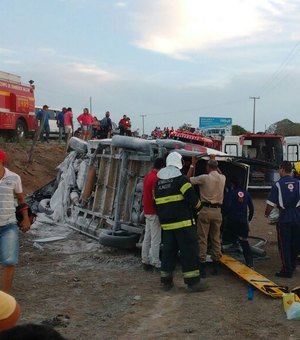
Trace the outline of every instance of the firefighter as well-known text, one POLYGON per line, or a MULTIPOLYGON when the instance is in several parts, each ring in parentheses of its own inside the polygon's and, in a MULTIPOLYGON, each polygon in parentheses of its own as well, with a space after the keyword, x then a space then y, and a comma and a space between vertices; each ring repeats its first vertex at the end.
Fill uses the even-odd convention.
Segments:
POLYGON ((300 161, 294 163, 293 172, 293 176, 299 180, 300 180, 300 161))
POLYGON ((207 287, 206 283, 200 281, 200 276, 198 256, 198 247, 196 223, 194 217, 195 210, 199 210, 202 205, 192 186, 187 179, 181 172, 182 164, 182 156, 177 152, 171 152, 166 159, 166 167, 160 170, 157 175, 158 179, 155 189, 155 203, 156 211, 160 221, 163 232, 162 265, 161 263, 161 281, 163 289, 168 292, 173 286, 173 274, 176 264, 178 250, 180 253, 180 259, 184 280, 187 286, 189 292, 195 292, 204 291, 207 287))

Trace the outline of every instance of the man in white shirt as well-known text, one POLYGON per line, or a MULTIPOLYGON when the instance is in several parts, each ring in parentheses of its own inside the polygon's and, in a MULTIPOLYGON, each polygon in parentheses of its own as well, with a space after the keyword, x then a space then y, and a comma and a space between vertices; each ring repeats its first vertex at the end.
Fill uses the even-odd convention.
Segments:
POLYGON ((6 155, 4 151, 0 149, 0 262, 1 266, 0 277, 0 290, 9 293, 10 289, 11 289, 14 275, 15 267, 18 262, 19 250, 19 228, 24 232, 29 231, 31 224, 28 214, 28 207, 25 201, 25 197, 22 191, 22 185, 20 176, 4 167, 4 164, 6 160, 6 155), (16 210, 14 198, 18 198, 17 199, 23 219, 17 226, 16 219, 16 210))

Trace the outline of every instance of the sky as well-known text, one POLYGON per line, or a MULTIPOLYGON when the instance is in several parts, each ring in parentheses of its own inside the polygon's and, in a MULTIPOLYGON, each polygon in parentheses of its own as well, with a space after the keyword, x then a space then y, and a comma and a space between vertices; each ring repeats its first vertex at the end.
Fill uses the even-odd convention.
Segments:
POLYGON ((92 114, 101 119, 106 111, 110 110, 113 121, 118 122, 125 113, 131 118, 133 130, 139 129, 140 133, 150 133, 156 126, 177 128, 185 123, 199 127, 199 117, 221 117, 232 118, 233 125, 239 125, 247 130, 256 132, 265 130, 269 125, 286 118, 299 124, 300 52, 300 0, 120 0, 0 0, 1 15, 0 58, 0 70, 21 76, 23 83, 34 80, 36 105, 46 104, 53 108, 72 107, 76 117, 87 107, 92 109, 92 114), (256 97, 254 115, 254 101, 251 97, 256 97))

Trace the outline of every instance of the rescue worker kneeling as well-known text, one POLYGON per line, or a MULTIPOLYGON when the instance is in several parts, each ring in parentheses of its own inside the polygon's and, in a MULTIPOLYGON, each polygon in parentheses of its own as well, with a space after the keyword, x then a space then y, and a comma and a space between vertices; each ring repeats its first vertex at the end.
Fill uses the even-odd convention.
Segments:
POLYGON ((197 292, 207 290, 207 284, 200 281, 200 277, 198 253, 198 244, 196 224, 194 217, 195 211, 200 209, 201 203, 196 194, 192 186, 185 176, 183 176, 180 170, 182 167, 182 156, 177 152, 171 152, 166 159, 166 167, 162 169, 157 173, 158 179, 155 189, 155 206, 163 231, 163 242, 161 272, 161 282, 164 290, 170 290, 173 286, 173 274, 176 264, 178 251, 180 251, 180 259, 184 280, 190 292, 197 292))

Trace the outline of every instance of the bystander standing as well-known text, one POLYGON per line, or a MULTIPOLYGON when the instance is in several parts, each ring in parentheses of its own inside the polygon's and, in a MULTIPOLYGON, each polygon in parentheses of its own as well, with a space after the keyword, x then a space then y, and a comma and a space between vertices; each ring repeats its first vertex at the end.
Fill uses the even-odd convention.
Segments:
POLYGON ((25 201, 25 197, 22 191, 22 185, 20 176, 4 167, 6 159, 6 155, 4 151, 0 149, 0 258, 1 264, 0 289, 6 292, 11 290, 16 266, 18 262, 19 252, 19 228, 16 222, 16 210, 14 197, 16 197, 19 205, 24 207, 20 210, 23 218, 19 225, 21 230, 25 232, 30 229, 31 223, 28 214, 28 207, 25 201))
POLYGON ((74 130, 73 121, 73 117, 72 108, 70 107, 68 107, 67 110, 64 115, 64 119, 65 135, 65 140, 67 144, 69 140, 72 135, 74 130))
POLYGON ((62 111, 59 112, 57 116, 57 125, 59 129, 59 143, 62 143, 64 134, 64 114, 65 114, 67 110, 65 106, 64 108, 63 106, 62 111))
POLYGON ((165 167, 165 160, 162 158, 155 159, 153 169, 145 176, 143 184, 143 201, 144 213, 146 221, 145 232, 142 247, 142 258, 143 268, 146 270, 150 270, 154 269, 158 271, 161 266, 160 256, 161 236, 161 228, 158 217, 155 210, 154 205, 154 192, 155 186, 158 180, 157 173, 161 168, 165 167))

